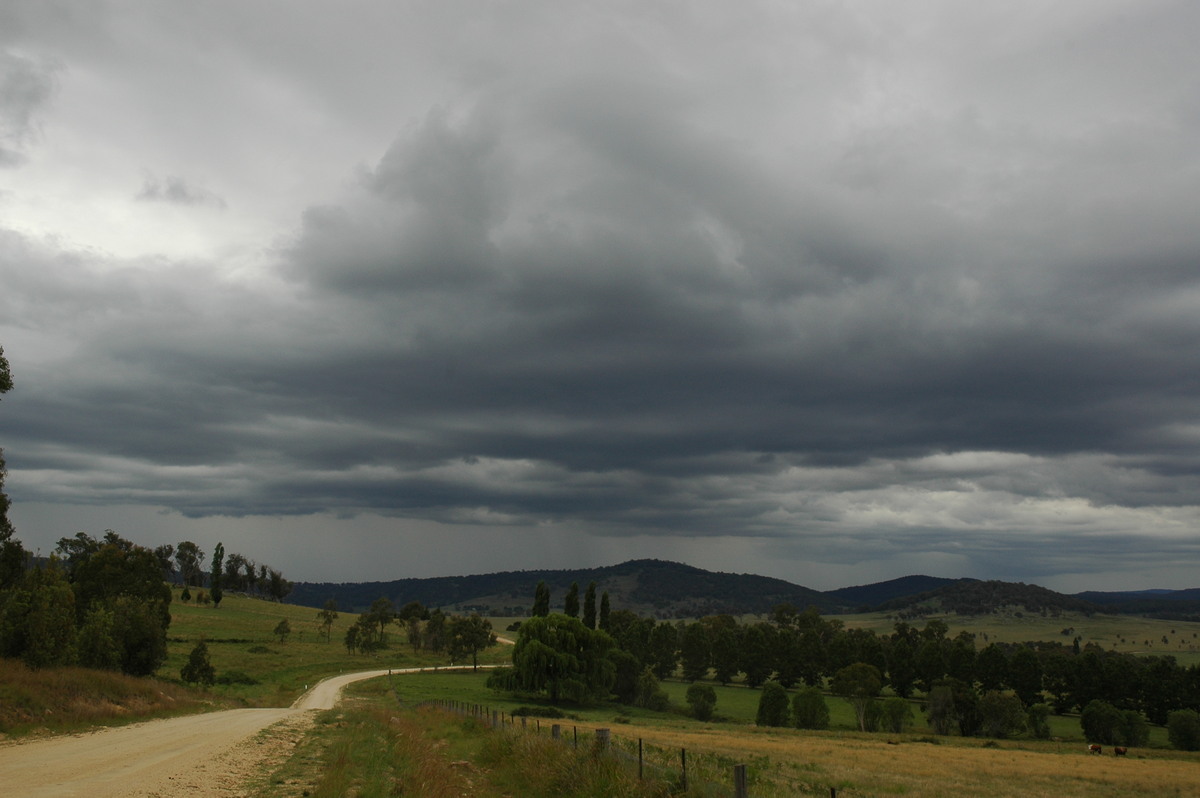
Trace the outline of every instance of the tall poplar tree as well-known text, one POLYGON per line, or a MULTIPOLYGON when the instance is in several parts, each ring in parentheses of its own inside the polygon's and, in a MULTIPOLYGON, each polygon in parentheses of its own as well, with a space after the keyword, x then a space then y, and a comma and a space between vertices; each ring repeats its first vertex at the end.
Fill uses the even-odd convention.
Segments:
POLYGON ((211 564, 210 575, 210 595, 213 602, 214 608, 218 608, 223 596, 223 573, 224 557, 225 551, 222 543, 218 542, 215 547, 211 564))

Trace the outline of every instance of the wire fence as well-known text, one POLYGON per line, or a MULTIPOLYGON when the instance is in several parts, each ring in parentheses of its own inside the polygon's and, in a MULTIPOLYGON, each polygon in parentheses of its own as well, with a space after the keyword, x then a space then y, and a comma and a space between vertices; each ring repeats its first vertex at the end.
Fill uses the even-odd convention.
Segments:
POLYGON ((639 779, 661 782, 675 793, 702 798, 782 798, 786 796, 811 795, 850 798, 853 792, 812 779, 790 777, 771 767, 766 757, 746 763, 724 754, 647 744, 643 738, 627 735, 614 735, 609 728, 583 728, 544 718, 508 714, 482 705, 448 699, 440 699, 422 703, 461 716, 470 717, 496 731, 545 735, 569 745, 612 757, 637 772, 639 779))

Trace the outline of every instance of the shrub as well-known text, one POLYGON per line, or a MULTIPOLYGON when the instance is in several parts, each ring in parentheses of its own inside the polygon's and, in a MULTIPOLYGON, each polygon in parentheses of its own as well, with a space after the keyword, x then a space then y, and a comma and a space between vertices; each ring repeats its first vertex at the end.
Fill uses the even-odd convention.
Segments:
POLYGON ((1193 751, 1200 751, 1200 714, 1192 709, 1182 709, 1169 712, 1167 722, 1168 738, 1172 746, 1178 750, 1193 751))
POLYGON ((184 682, 212 685, 215 680, 215 671, 210 661, 206 642, 202 638, 193 649, 186 664, 181 668, 180 675, 184 682))
POLYGON ((229 671, 222 674, 216 678, 216 683, 224 685, 242 684, 245 685, 258 685, 260 681, 241 671, 229 671))
POLYGON ((695 718, 701 721, 709 721, 714 714, 717 698, 714 688, 709 685, 694 683, 687 688, 686 700, 695 718))
POLYGON ((893 696, 880 701, 881 723, 885 730, 895 733, 902 733, 912 723, 912 714, 911 705, 904 698, 893 696))
POLYGON ((778 682, 769 681, 763 684, 756 716, 756 723, 760 726, 786 726, 788 721, 788 697, 786 691, 778 682))
POLYGON ((521 706, 510 713, 515 716, 541 717, 546 718, 560 719, 566 717, 562 711, 554 707, 537 707, 521 706))
POLYGON ((1029 707, 1026 714, 1026 721, 1029 732, 1035 739, 1050 739, 1051 733, 1048 718, 1051 713, 1051 707, 1044 703, 1038 703, 1029 707))
POLYGON ((978 708, 981 722, 981 730, 986 737, 1005 738, 1023 731, 1026 724, 1026 713, 1020 699, 1014 695, 1008 695, 995 691, 989 691, 979 698, 978 708))
POLYGON ((1094 699, 1088 703, 1081 713, 1080 722, 1086 740, 1091 743, 1112 745, 1117 743, 1122 722, 1122 714, 1116 707, 1102 700, 1094 699))
POLYGON ((827 729, 830 721, 830 713, 824 697, 818 687, 806 687, 797 692, 792 701, 792 721, 795 728, 808 729, 827 729))
POLYGON ((1139 712, 1132 710, 1126 710, 1121 713, 1121 721, 1118 728, 1118 735, 1121 745, 1133 747, 1144 747, 1149 739, 1149 728, 1144 718, 1139 712))

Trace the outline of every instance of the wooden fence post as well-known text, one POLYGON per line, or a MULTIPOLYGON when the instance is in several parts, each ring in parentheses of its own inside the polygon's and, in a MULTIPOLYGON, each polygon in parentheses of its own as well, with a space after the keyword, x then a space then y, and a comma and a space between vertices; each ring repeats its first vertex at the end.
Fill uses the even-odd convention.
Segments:
POLYGON ((599 728, 595 730, 595 739, 594 746, 597 751, 605 751, 609 748, 610 730, 606 728, 599 728))
POLYGON ((747 766, 743 764, 734 765, 733 775, 734 785, 734 798, 748 798, 747 783, 747 766))
POLYGON ((555 740, 559 740, 561 736, 561 729, 560 724, 553 724, 551 730, 551 737, 555 740))
POLYGON ((680 785, 683 791, 686 792, 688 788, 687 773, 687 761, 686 748, 681 748, 681 774, 680 785))
POLYGON ((639 780, 643 779, 644 769, 643 744, 643 739, 639 737, 638 744, 638 776, 639 780))

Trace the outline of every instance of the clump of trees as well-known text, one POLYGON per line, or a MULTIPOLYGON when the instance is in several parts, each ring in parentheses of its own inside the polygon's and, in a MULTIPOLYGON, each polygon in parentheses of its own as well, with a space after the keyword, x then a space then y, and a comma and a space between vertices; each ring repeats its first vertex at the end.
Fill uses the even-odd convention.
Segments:
POLYGON ((0 594, 0 656, 17 657, 33 668, 75 664, 114 669, 133 675, 151 675, 165 660, 171 591, 161 578, 160 564, 152 551, 136 545, 109 529, 100 540, 81 532, 72 538, 62 538, 50 559, 11 578, 0 594))

